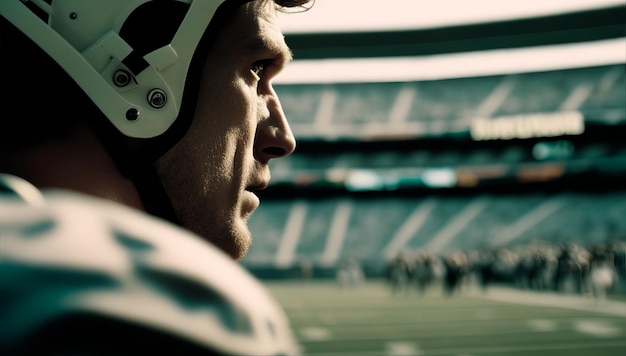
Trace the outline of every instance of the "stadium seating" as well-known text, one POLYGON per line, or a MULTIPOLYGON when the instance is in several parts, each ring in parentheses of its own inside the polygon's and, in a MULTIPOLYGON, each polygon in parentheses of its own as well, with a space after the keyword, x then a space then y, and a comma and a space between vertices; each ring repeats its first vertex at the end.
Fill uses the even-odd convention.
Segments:
POLYGON ((606 242, 616 238, 626 240, 626 190, 609 192, 561 192, 557 193, 539 192, 520 194, 439 195, 434 193, 426 196, 339 197, 299 200, 266 199, 250 219, 250 227, 255 240, 248 255, 242 262, 248 266, 274 266, 281 257, 283 266, 292 266, 304 259, 317 264, 333 265, 345 258, 350 257, 369 264, 382 265, 391 256, 386 254, 403 250, 412 251, 423 249, 438 253, 473 249, 489 246, 516 246, 538 241, 559 242, 571 241, 585 245, 606 242), (300 220, 292 218, 296 209, 300 214, 300 220))
MULTIPOLYGON (((323 183, 328 187, 345 183, 349 173, 360 173, 363 180, 381 190, 390 189, 381 178, 390 172, 402 178, 402 172, 430 168, 469 168, 508 169, 515 175, 511 167, 530 167, 539 161, 567 161, 575 172, 626 166, 626 146, 605 141, 603 133, 581 141, 562 141, 573 147, 565 155, 540 158, 532 152, 534 142, 524 141, 482 145, 474 143, 458 148, 454 139, 442 144, 438 135, 467 131, 473 119, 579 110, 587 124, 626 124, 626 84, 624 64, 531 73, 410 82, 276 85, 276 90, 295 134, 302 146, 311 143, 309 149, 272 163, 272 185, 291 186, 297 189, 323 183), (409 149, 399 149, 392 143, 383 148, 364 151, 353 146, 328 146, 329 142, 349 141, 367 143, 372 139, 389 138, 391 142, 406 137, 421 141, 430 137, 440 140, 409 149)), ((604 242, 614 238, 626 239, 626 191, 619 189, 600 192, 539 190, 517 194, 508 192, 476 191, 469 194, 441 194, 439 190, 417 194, 413 192, 386 195, 328 194, 262 198, 263 203, 249 220, 255 243, 242 263, 247 266, 291 267, 304 260, 332 268, 347 258, 354 258, 366 265, 381 266, 398 252, 424 249, 439 253, 493 246, 516 246, 538 241, 559 242, 572 241, 586 245, 604 242)))
POLYGON ((584 114, 586 120, 613 123, 626 121, 626 92, 624 65, 610 65, 586 68, 577 68, 544 72, 399 83, 319 84, 277 85, 276 89, 296 136, 304 138, 341 138, 376 133, 383 134, 387 131, 424 136, 466 130, 473 119, 479 117, 495 117, 533 113, 547 113, 572 110, 579 110, 584 114))

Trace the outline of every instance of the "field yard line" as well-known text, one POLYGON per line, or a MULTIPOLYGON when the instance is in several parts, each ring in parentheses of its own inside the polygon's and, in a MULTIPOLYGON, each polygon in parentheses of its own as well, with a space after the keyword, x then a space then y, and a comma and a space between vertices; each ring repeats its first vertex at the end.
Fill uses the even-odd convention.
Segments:
POLYGON ((535 351, 541 351, 552 350, 561 351, 568 350, 591 349, 590 354, 592 354, 600 348, 607 347, 626 346, 626 341, 611 341, 603 343, 570 343, 543 345, 532 345, 510 346, 480 347, 466 347, 455 349, 440 349, 423 352, 419 355, 427 356, 428 355, 469 355, 498 352, 499 353, 526 351, 530 352, 535 351))
MULTIPOLYGON (((428 350, 420 350, 413 356, 444 355, 474 355, 494 353, 503 354, 509 352, 529 351, 527 352, 554 350, 558 351, 571 350, 590 349, 590 355, 604 347, 609 347, 626 346, 626 341, 608 341, 603 343, 570 343, 543 345, 500 346, 494 347, 470 347, 428 350)), ((308 356, 350 356, 355 355, 354 351, 349 351, 343 352, 333 351, 331 352, 324 352, 304 353, 308 356)), ((365 356, 371 355, 376 356, 384 355, 384 350, 373 350, 371 351, 359 350, 358 355, 365 356)))
POLYGON ((385 355, 390 356, 405 356, 422 355, 421 351, 420 351, 416 342, 414 341, 390 341, 386 343, 386 350, 385 355))
POLYGON ((504 288, 500 287, 490 287, 485 293, 479 292, 471 293, 475 296, 508 303, 541 306, 545 306, 579 310, 594 312, 626 317, 626 303, 612 300, 596 300, 591 297, 580 296, 576 295, 568 295, 545 292, 535 292, 504 288))
POLYGON ((593 320, 578 320, 574 325, 574 329, 582 333, 593 336, 598 337, 618 337, 621 333, 621 329, 605 321, 593 320))

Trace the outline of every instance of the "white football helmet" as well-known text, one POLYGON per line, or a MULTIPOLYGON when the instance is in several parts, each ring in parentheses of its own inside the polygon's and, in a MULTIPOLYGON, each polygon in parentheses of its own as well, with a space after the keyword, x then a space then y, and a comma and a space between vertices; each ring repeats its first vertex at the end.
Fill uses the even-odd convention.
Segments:
MULTIPOLYGON (((218 8, 225 0, 177 0, 173 1, 119 0, 90 1, 78 0, 49 1, 43 0, 2 0, 0 4, 0 11, 5 18, 25 34, 57 62, 73 79, 120 132, 131 138, 151 138, 161 135, 170 128, 179 115, 183 104, 185 87, 190 84, 187 79, 192 75, 190 69, 197 48, 206 48, 199 43, 204 40, 210 41, 212 36, 205 34, 218 8), (152 42, 158 47, 152 48, 146 42, 152 42), (140 34, 134 34, 139 28, 140 34)), ((250 0, 235 0, 239 5, 250 0)))

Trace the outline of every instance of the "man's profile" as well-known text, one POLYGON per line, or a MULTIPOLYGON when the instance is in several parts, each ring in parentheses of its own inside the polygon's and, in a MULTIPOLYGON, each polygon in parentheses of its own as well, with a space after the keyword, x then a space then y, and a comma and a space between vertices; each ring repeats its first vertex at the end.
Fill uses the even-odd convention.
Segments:
POLYGON ((291 59, 291 53, 276 22, 277 11, 309 8, 311 0, 171 0, 33 1, 9 0, 1 2, 0 57, 4 70, 3 129, 0 135, 0 290, 4 299, 0 309, 0 353, 151 353, 170 348, 191 353, 244 354, 297 354, 297 347, 283 311, 262 286, 235 262, 244 257, 253 239, 246 222, 260 203, 255 192, 266 188, 270 180, 269 161, 289 155, 295 148, 295 140, 271 82, 291 59))

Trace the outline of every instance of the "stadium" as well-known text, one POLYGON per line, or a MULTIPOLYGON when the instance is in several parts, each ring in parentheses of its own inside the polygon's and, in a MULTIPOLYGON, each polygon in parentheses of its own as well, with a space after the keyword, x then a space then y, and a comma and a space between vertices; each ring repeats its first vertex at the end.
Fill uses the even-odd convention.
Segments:
MULTIPOLYGON (((318 0, 307 23, 303 13, 285 25, 286 39, 296 58, 274 85, 299 144, 294 155, 272 163, 272 183, 261 197, 262 205, 249 220, 254 242, 242 265, 269 284, 286 308, 308 355, 440 355, 517 354, 618 355, 625 350, 626 323, 623 304, 606 304, 601 311, 589 298, 584 287, 578 286, 551 302, 545 292, 542 306, 528 306, 533 297, 516 294, 508 297, 526 301, 520 305, 499 304, 497 296, 464 299, 444 298, 432 290, 419 297, 391 298, 387 283, 390 264, 396 257, 423 253, 441 257, 461 252, 467 256, 485 251, 508 251, 517 258, 530 247, 546 250, 565 246, 614 248, 623 255, 626 238, 626 9, 623 1, 569 1, 561 8, 534 1, 507 12, 481 18, 457 18, 437 23, 428 6, 399 1, 399 7, 388 6, 374 20, 364 19, 359 27, 347 28, 329 20, 330 5, 318 0), (346 292, 334 283, 345 262, 356 262, 369 284, 346 292), (403 21, 412 15, 398 14, 392 27, 378 26, 391 11, 413 13, 418 24, 403 21), (602 335, 580 332, 579 328, 608 331, 602 335), (473 330, 477 318, 485 330, 473 330), (571 296, 571 309, 562 310, 571 296)), ((494 280, 518 287, 519 280, 502 272, 494 280)), ((625 299, 622 283, 613 289, 612 298, 625 299)), ((457 13, 449 6, 444 12, 457 13)))

